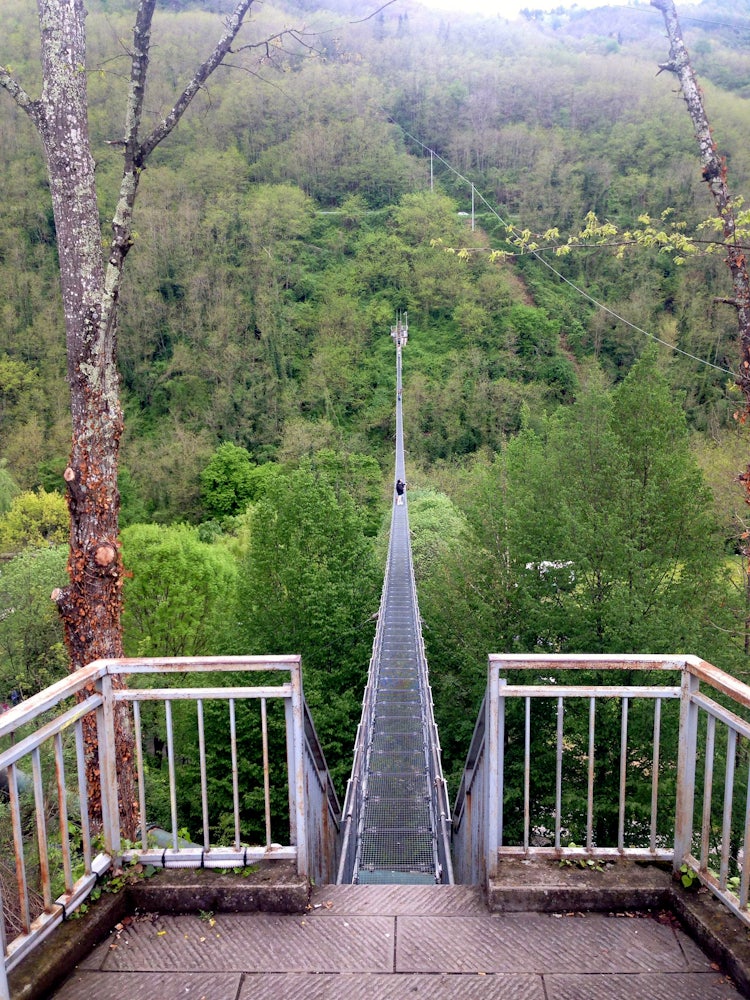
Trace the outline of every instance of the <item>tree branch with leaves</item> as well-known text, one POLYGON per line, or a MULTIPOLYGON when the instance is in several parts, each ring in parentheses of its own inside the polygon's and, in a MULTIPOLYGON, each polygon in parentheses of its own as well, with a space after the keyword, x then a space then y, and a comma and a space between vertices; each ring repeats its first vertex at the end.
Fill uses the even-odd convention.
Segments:
MULTIPOLYGON (((674 0, 650 0, 651 4, 662 12, 670 44, 670 57, 668 62, 660 65, 659 71, 669 71, 676 75, 691 118, 699 149, 703 178, 708 185, 721 221, 723 243, 727 254, 726 259, 732 278, 734 298, 726 301, 737 310, 740 349, 740 360, 737 382, 746 398, 746 412, 750 412, 750 278, 747 267, 746 249, 738 232, 737 215, 738 203, 733 199, 729 190, 725 158, 719 154, 705 110, 702 94, 691 65, 678 20, 674 0)), ((741 479, 750 488, 750 476, 747 471, 741 479)))

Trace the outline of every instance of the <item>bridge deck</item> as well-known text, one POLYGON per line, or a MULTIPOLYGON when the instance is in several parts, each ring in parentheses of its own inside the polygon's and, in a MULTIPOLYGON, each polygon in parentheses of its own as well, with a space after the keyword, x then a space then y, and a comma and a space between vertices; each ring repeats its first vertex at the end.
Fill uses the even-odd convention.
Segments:
POLYGON ((488 913, 477 890, 464 886, 344 886, 316 887, 309 914, 290 916, 266 913, 217 915, 213 924, 197 915, 141 917, 100 944, 54 995, 54 1000, 147 1000, 188 996, 208 1000, 397 1000, 408 997, 453 1000, 627 1000, 736 1000, 741 996, 729 980, 716 971, 690 938, 671 922, 596 914, 488 913))
MULTIPOLYGON (((351 784, 362 791, 354 859, 347 881, 358 883, 435 883, 453 881, 447 854, 441 823, 440 791, 444 788, 436 738, 413 571, 406 496, 394 496, 388 558, 372 660, 355 758, 351 784)), ((396 440, 395 478, 405 481, 401 374, 402 344, 406 342, 406 332, 400 321, 395 333, 397 347, 396 440)))
POLYGON ((418 612, 411 579, 407 508, 405 503, 394 508, 385 598, 381 612, 385 617, 375 688, 374 707, 366 765, 363 815, 357 853, 356 880, 359 884, 378 882, 435 882, 437 865, 431 792, 426 753, 427 730, 425 726, 418 656, 418 612))

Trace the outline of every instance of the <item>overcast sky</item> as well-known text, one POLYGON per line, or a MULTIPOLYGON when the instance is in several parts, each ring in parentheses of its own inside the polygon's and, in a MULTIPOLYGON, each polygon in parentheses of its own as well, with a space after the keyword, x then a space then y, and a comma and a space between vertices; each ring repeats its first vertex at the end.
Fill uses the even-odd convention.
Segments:
POLYGON ((626 5, 630 0, 578 0, 574 2, 570 0, 421 0, 426 7, 437 9, 479 13, 489 16, 497 14, 507 18, 517 17, 519 11, 524 8, 550 10, 561 6, 566 7, 592 8, 613 5, 626 5))

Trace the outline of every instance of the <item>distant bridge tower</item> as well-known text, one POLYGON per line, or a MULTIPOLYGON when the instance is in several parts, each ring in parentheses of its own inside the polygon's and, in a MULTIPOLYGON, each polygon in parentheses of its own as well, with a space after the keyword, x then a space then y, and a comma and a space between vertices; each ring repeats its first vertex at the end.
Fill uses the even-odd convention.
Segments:
POLYGON ((391 328, 391 335, 396 344, 397 348, 399 348, 406 344, 408 339, 408 315, 405 310, 403 315, 399 312, 397 319, 397 324, 391 328))

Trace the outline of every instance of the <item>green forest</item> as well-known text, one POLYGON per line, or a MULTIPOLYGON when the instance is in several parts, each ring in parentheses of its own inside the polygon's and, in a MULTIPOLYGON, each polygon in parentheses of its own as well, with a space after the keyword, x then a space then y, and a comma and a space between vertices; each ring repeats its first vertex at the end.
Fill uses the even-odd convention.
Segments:
MULTIPOLYGON (((360 0, 273 0, 253 13, 243 57, 228 59, 144 171, 121 304, 118 349, 125 422, 119 478, 125 582, 124 635, 128 656, 302 653, 306 696, 340 792, 348 774, 382 582, 392 492, 396 362, 389 329, 399 311, 409 313, 403 399, 414 562, 445 768, 455 789, 484 687, 489 651, 694 653, 745 679, 750 649, 745 503, 737 478, 750 454, 737 386, 737 322, 722 253, 697 253, 684 263, 652 247, 583 246, 560 258, 551 246, 532 254, 509 239, 509 229, 577 233, 591 212, 622 231, 668 212, 692 233, 715 212, 701 174, 692 126, 674 79, 656 69, 669 53, 661 15, 647 4, 573 12, 528 9, 518 21, 436 12, 411 0, 366 9, 360 0)), ((0 106, 0 609, 0 700, 27 696, 66 673, 67 656, 50 591, 65 582, 67 521, 62 475, 69 454, 70 414, 55 232, 39 137, 5 94, 0 106)), ((677 7, 732 190, 738 197, 749 190, 750 0, 706 0, 677 7)), ((119 150, 134 0, 90 0, 88 21, 90 115, 103 224, 112 217, 122 163, 119 150)), ((161 116, 230 5, 227 0, 170 0, 155 18, 147 108, 161 116)), ((3 0, 0 61, 31 86, 39 79, 37 9, 27 0, 3 0)))

